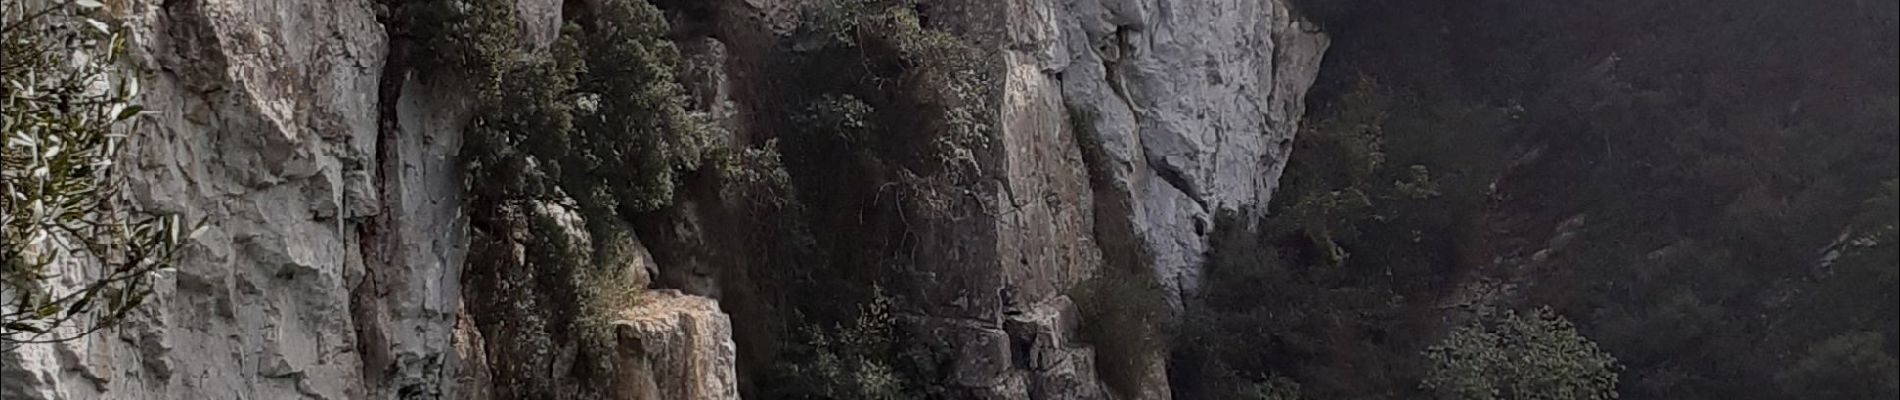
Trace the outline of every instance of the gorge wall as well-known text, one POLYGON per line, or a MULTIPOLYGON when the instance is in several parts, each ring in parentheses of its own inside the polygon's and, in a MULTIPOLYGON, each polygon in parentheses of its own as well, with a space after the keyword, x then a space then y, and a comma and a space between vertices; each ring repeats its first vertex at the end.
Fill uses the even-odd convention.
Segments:
MULTIPOLYGON (((392 62, 386 5, 363 0, 121 1, 113 9, 138 35, 135 67, 148 73, 145 126, 137 133, 135 191, 149 209, 208 221, 209 229, 189 243, 177 269, 162 273, 154 302, 121 327, 76 342, 29 346, 0 357, 0 395, 8 399, 195 398, 488 398, 491 366, 512 361, 492 349, 520 338, 484 337, 473 326, 464 300, 487 294, 465 291, 463 273, 469 244, 459 148, 473 108, 463 89, 392 62)), ((854 236, 894 234, 890 242, 828 238, 834 261, 861 252, 891 295, 908 334, 926 339, 944 367, 928 383, 952 398, 1038 399, 1167 398, 1165 374, 1150 373, 1137 393, 1116 392, 1097 373, 1095 350, 1079 339, 1074 288, 1109 267, 1151 272, 1174 299, 1194 292, 1216 212, 1261 213, 1276 184, 1327 40, 1277 0, 920 0, 921 26, 951 33, 980 50, 988 82, 990 136, 968 156, 971 171, 931 197, 896 197, 883 190, 897 178, 867 174, 836 190, 859 195, 813 207, 812 228, 850 218, 854 236), (823 215, 829 210, 851 210, 860 215, 823 215)), ((623 368, 608 382, 589 382, 630 398, 734 399, 788 336, 771 332, 786 317, 763 269, 788 261, 736 255, 732 246, 758 246, 772 238, 727 236, 732 226, 765 224, 689 179, 675 204, 635 223, 657 273, 653 297, 633 304, 616 331, 623 368)), ((722 134, 714 142, 736 150, 758 147, 786 131, 768 116, 798 112, 773 101, 785 77, 770 59, 785 50, 806 1, 662 2, 687 64, 681 75, 693 113, 722 134)), ((517 25, 529 46, 546 46, 558 32, 564 5, 552 0, 516 1, 517 25)))

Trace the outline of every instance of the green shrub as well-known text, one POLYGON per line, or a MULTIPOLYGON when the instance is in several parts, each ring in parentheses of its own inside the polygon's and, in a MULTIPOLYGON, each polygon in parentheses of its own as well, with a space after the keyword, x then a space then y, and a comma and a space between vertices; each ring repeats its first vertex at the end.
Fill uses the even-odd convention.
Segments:
POLYGON ((782 387, 773 388, 775 398, 850 400, 885 400, 903 398, 907 386, 890 364, 893 351, 894 316, 890 308, 890 301, 880 289, 874 288, 871 300, 859 308, 857 315, 845 324, 825 328, 807 326, 801 334, 803 340, 791 347, 789 357, 778 365, 775 372, 782 387))
POLYGON ((576 153, 560 160, 568 185, 602 185, 618 205, 633 211, 649 211, 670 204, 677 181, 677 171, 697 169, 709 141, 685 114, 683 92, 674 76, 681 62, 677 48, 665 37, 669 29, 659 9, 644 1, 603 1, 582 24, 578 42, 585 65, 578 81, 577 129, 570 136, 576 153))
POLYGON ((484 95, 464 150, 474 178, 482 184, 470 188, 494 197, 553 200, 559 192, 575 200, 587 218, 613 218, 624 212, 651 211, 671 203, 679 171, 698 168, 708 140, 685 114, 682 92, 673 75, 681 63, 677 50, 664 36, 668 29, 658 10, 644 1, 603 1, 576 25, 569 25, 548 52, 491 59, 504 61, 500 92, 484 95))
MULTIPOLYGON (((979 161, 990 147, 994 92, 980 51, 949 34, 924 27, 911 0, 837 0, 812 2, 780 50, 768 54, 775 84, 758 88, 773 105, 757 110, 764 126, 785 127, 757 131, 783 150, 782 175, 764 163, 753 167, 764 173, 732 170, 723 191, 765 192, 800 196, 795 199, 758 199, 753 213, 782 204, 802 224, 778 224, 778 215, 758 219, 773 225, 796 226, 788 233, 774 226, 759 233, 798 244, 795 257, 781 254, 752 275, 774 277, 782 315, 788 315, 772 365, 775 370, 762 385, 770 398, 879 398, 932 396, 943 371, 934 367, 948 351, 928 343, 900 343, 854 348, 837 344, 864 311, 856 306, 875 296, 863 290, 909 268, 926 243, 919 243, 920 230, 937 229, 952 211, 973 212, 971 191, 984 190, 979 161), (750 177, 786 178, 790 188, 760 190, 750 177)), ((734 162, 751 157, 735 153, 734 162)))
POLYGON ((805 116, 793 117, 795 123, 826 136, 842 135, 854 139, 866 139, 856 132, 864 132, 876 140, 856 140, 854 149, 871 151, 921 177, 938 177, 948 183, 976 177, 976 153, 989 148, 995 111, 990 71, 984 67, 983 53, 948 33, 923 27, 909 0, 836 0, 821 3, 806 12, 795 36, 793 68, 806 75, 792 97, 815 117, 850 116, 858 119, 850 121, 813 120, 805 116), (860 122, 864 124, 836 125, 831 122, 860 122))
POLYGON ((748 208, 765 212, 781 211, 793 205, 793 195, 789 173, 783 165, 777 139, 770 139, 763 146, 717 155, 717 159, 723 164, 714 170, 721 174, 720 197, 729 202, 731 206, 748 208))
POLYGON ((1106 268, 1095 276, 1079 284, 1073 293, 1081 318, 1080 332, 1082 340, 1095 349, 1097 374, 1123 396, 1135 396, 1141 393, 1143 383, 1151 381, 1162 358, 1168 351, 1166 321, 1170 312, 1166 291, 1150 272, 1106 268))
POLYGON ((1900 363, 1888 352, 1885 335, 1875 332, 1849 332, 1816 343, 1778 374, 1776 380, 1790 396, 1811 399, 1864 399, 1891 398, 1900 393, 1900 363))
POLYGON ((426 73, 421 76, 453 76, 462 78, 480 93, 491 93, 501 87, 503 74, 511 64, 514 57, 517 38, 514 2, 503 0, 414 0, 394 2, 398 38, 408 38, 415 47, 409 51, 413 68, 426 73))
MULTIPOLYGON (((559 398, 575 393, 550 379, 567 376, 580 380, 608 379, 614 370, 610 324, 629 308, 645 287, 634 259, 637 243, 629 221, 635 214, 671 205, 680 172, 700 168, 707 139, 684 113, 685 98, 673 74, 681 62, 678 52, 665 37, 669 29, 658 9, 643 0, 611 0, 588 3, 547 50, 528 52, 513 48, 513 11, 488 10, 488 6, 513 2, 481 0, 475 6, 462 1, 424 2, 404 7, 412 16, 411 39, 442 54, 416 54, 420 67, 497 71, 491 87, 480 79, 470 88, 478 98, 474 119, 465 133, 462 151, 466 172, 473 255, 468 266, 469 286, 486 294, 470 303, 478 325, 491 337, 524 337, 512 343, 490 343, 498 363, 495 374, 498 397, 559 398), (579 348, 573 370, 550 374, 563 348, 579 348), (521 263, 514 260, 516 249, 526 254, 521 263)), ((603 396, 604 386, 584 385, 578 396, 603 396)))
POLYGON ((1443 398, 1468 400, 1519 399, 1587 400, 1615 399, 1620 367, 1615 358, 1597 348, 1596 344, 1578 334, 1569 321, 1547 308, 1541 308, 1528 315, 1520 315, 1508 310, 1498 320, 1476 323, 1455 329, 1437 345, 1431 347, 1424 354, 1431 363, 1423 385, 1443 398))
POLYGON ((1277 377, 1251 385, 1241 397, 1244 400, 1297 400, 1301 398, 1298 383, 1283 377, 1277 377))

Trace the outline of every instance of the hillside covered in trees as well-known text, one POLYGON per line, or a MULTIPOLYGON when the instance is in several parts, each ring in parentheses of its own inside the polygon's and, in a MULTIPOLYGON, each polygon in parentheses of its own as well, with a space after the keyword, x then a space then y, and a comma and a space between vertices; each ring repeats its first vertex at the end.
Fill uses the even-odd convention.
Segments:
POLYGON ((1900 369, 1896 368, 1900 264, 1896 259, 1896 149, 1900 147, 1900 89, 1896 85, 1896 1, 1594 1, 1590 2, 1311 0, 1298 5, 1334 38, 1280 190, 1259 229, 1224 233, 1208 267, 1207 291, 1180 326, 1171 366, 1177 398, 1413 398, 1434 394, 1449 398, 1680 399, 1868 399, 1900 396, 1900 369))

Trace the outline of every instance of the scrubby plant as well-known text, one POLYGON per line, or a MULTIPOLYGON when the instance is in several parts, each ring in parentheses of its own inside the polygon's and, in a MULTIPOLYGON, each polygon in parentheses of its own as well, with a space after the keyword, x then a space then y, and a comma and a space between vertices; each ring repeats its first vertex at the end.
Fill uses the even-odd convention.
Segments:
MULTIPOLYGON (((947 32, 923 27, 912 2, 897 0, 839 0, 821 3, 808 11, 795 36, 802 41, 793 45, 800 51, 799 67, 814 72, 802 102, 819 117, 836 110, 837 115, 860 115, 877 128, 869 130, 882 140, 858 143, 884 154, 921 177, 938 177, 947 183, 977 177, 977 154, 990 146, 995 111, 992 72, 985 67, 983 53, 947 32)), ((819 124, 821 132, 831 127, 819 124)))
POLYGON ((395 33, 398 39, 408 39, 415 47, 409 52, 414 69, 425 72, 424 77, 443 76, 459 77, 480 93, 492 93, 502 86, 502 77, 514 57, 517 38, 514 2, 491 0, 415 0, 392 2, 395 20, 391 25, 399 28, 395 33))
POLYGON ((781 363, 775 372, 785 387, 775 388, 774 396, 778 398, 848 400, 886 400, 904 398, 906 388, 902 379, 889 362, 893 351, 894 317, 889 298, 880 289, 874 288, 869 301, 858 308, 856 315, 845 323, 828 327, 807 326, 801 333, 802 340, 790 349, 790 362, 781 363))
POLYGON ((736 203, 745 202, 734 206, 748 206, 766 210, 778 210, 791 205, 793 197, 789 173, 784 167, 777 139, 770 139, 759 147, 742 149, 736 152, 722 152, 714 157, 722 165, 714 169, 719 172, 722 184, 720 192, 721 198, 736 203))
POLYGON ((578 78, 579 106, 575 118, 577 129, 570 134, 576 154, 555 161, 563 162, 568 185, 603 185, 616 205, 635 211, 648 211, 670 204, 680 171, 698 168, 709 140, 692 123, 684 110, 683 91, 673 76, 681 62, 677 48, 665 36, 669 30, 659 10, 644 1, 608 1, 600 3, 591 17, 583 21, 579 43, 586 66, 578 78))
POLYGON ((1079 284, 1072 293, 1081 316, 1080 338, 1094 349, 1096 356, 1096 371, 1110 387, 1125 396, 1139 396, 1145 382, 1158 373, 1159 362, 1168 351, 1168 319, 1170 314, 1167 293, 1151 272, 1105 268, 1095 276, 1079 284))
POLYGON ((1812 399, 1861 399, 1890 398, 1900 393, 1900 364, 1886 349, 1887 338, 1876 332, 1849 332, 1821 341, 1811 346, 1776 376, 1776 381, 1789 395, 1812 399))
POLYGON ((0 270, 0 351, 24 344, 71 340, 114 325, 142 304, 150 292, 153 272, 169 267, 187 229, 176 216, 160 216, 143 213, 125 193, 127 175, 121 166, 140 108, 134 101, 139 92, 137 79, 118 65, 131 40, 123 29, 99 17, 102 4, 90 1, 63 3, 6 2, 0 5, 0 67, 4 144, 0 154, 0 270))
POLYGON ((1242 400, 1300 400, 1300 385, 1290 379, 1282 377, 1275 377, 1249 386, 1242 396, 1242 400))
MULTIPOLYGON (((785 111, 767 111, 771 124, 788 129, 764 131, 781 146, 786 177, 794 190, 777 191, 800 196, 790 202, 812 231, 835 233, 811 238, 812 263, 790 263, 763 275, 784 276, 785 315, 795 315, 782 334, 786 343, 774 360, 780 370, 818 368, 804 363, 820 338, 834 339, 836 326, 855 317, 856 304, 868 301, 863 289, 879 282, 902 281, 888 278, 910 265, 935 262, 917 257, 926 252, 918 237, 959 213, 989 211, 970 193, 984 189, 980 161, 991 147, 995 94, 983 62, 983 53, 949 33, 927 27, 918 16, 915 2, 898 0, 837 0, 813 2, 787 40, 784 50, 769 54, 783 83, 768 93, 785 111)), ((850 395, 882 398, 897 392, 926 397, 943 373, 913 359, 933 359, 941 350, 924 343, 907 343, 862 354, 913 385, 850 395)), ((792 398, 826 398, 825 390, 802 390, 777 396, 792 398)), ((808 386, 797 376, 770 385, 808 386)), ((913 288, 895 288, 901 305, 913 288)))
POLYGON ((1525 316, 1508 310, 1494 321, 1481 321, 1458 328, 1424 353, 1431 363, 1422 385, 1447 399, 1474 400, 1538 399, 1559 400, 1592 400, 1615 399, 1620 368, 1616 359, 1579 334, 1571 323, 1548 308, 1540 308, 1525 316))
POLYGON ((411 32, 448 36, 411 38, 449 54, 419 54, 418 68, 461 68, 481 74, 495 72, 492 89, 475 79, 476 109, 461 149, 466 169, 472 252, 491 256, 470 259, 470 286, 489 293, 477 303, 477 323, 486 331, 504 332, 500 337, 532 336, 531 341, 495 345, 508 361, 495 369, 501 395, 533 398, 576 395, 586 398, 605 394, 602 387, 565 388, 550 384, 557 378, 603 379, 616 367, 603 349, 612 349, 611 323, 633 304, 653 271, 637 269, 638 243, 628 221, 637 213, 656 210, 672 202, 681 172, 702 167, 707 140, 684 112, 685 97, 673 74, 681 62, 677 51, 665 36, 669 29, 658 9, 643 0, 610 0, 586 4, 547 49, 520 49, 513 44, 513 14, 489 9, 513 2, 496 0, 427 2, 433 13, 411 32), (594 349, 577 353, 572 370, 553 371, 563 347, 594 349), (489 20, 506 17, 507 24, 489 20))

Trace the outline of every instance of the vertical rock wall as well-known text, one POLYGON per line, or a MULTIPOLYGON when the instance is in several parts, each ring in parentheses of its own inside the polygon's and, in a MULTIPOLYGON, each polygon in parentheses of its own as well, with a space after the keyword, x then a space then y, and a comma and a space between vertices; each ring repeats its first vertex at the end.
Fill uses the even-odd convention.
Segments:
POLYGON ((136 34, 135 67, 148 73, 142 102, 148 113, 134 137, 132 192, 148 209, 206 221, 206 230, 187 244, 176 269, 160 273, 153 300, 125 324, 79 342, 30 346, 0 358, 0 396, 9 399, 201 399, 328 399, 461 397, 445 379, 461 261, 460 178, 454 156, 465 106, 438 88, 409 84, 399 106, 386 103, 380 90, 387 53, 384 26, 378 22, 376 5, 367 0, 184 0, 119 2, 113 8, 136 34), (388 108, 400 108, 404 124, 390 131, 379 126, 388 108), (366 260, 366 246, 385 246, 382 256, 366 260), (373 273, 383 279, 375 288, 361 285, 373 273))
POLYGON ((1303 107, 1303 95, 1316 77, 1327 40, 1310 24, 1296 20, 1281 0, 1080 0, 1071 2, 1029 2, 1024 12, 1043 21, 1025 33, 1036 37, 1038 62, 1060 82, 1063 97, 1091 142, 1101 150, 1102 203, 1107 215, 1104 239, 1117 246, 1145 245, 1156 273, 1173 292, 1193 292, 1216 212, 1233 211, 1255 216, 1263 212, 1284 167, 1303 107))
MULTIPOLYGON (((1077 367, 1092 363, 1091 351, 1073 343, 1073 309, 1065 293, 1104 266, 1149 266, 1173 296, 1195 291, 1216 212, 1237 212, 1258 217, 1264 210, 1285 165, 1307 89, 1315 79, 1327 41, 1312 25, 1296 20, 1285 3, 1275 0, 1011 0, 1000 2, 940 1, 928 9, 942 25, 997 53, 1002 89, 995 169, 997 214, 975 222, 994 225, 995 259, 958 260, 977 264, 964 280, 997 273, 998 295, 1009 332, 994 332, 981 313, 970 316, 947 336, 961 349, 953 358, 961 369, 955 384, 980 388, 976 393, 999 398, 1092 398, 1103 395, 1092 370, 1077 367), (988 350, 1004 341, 1031 351, 988 350)), ((1166 398, 1164 378, 1155 376, 1140 396, 1166 398)))
MULTIPOLYGON (((123 16, 140 35, 136 54, 148 71, 145 127, 137 137, 135 192, 151 208, 211 222, 206 232, 191 242, 179 267, 161 277, 155 302, 121 328, 79 342, 29 347, 0 357, 0 395, 8 399, 94 398, 245 399, 479 398, 482 338, 455 318, 461 303, 460 273, 466 243, 456 149, 470 105, 458 88, 384 69, 390 49, 370 0, 127 1, 123 16)), ((1275 0, 945 0, 926 2, 932 23, 960 33, 991 54, 998 87, 996 145, 979 156, 988 182, 956 202, 958 215, 918 234, 937 256, 915 270, 920 326, 948 344, 949 386, 982 399, 1105 399, 1091 350, 1075 340, 1077 316, 1066 292, 1107 264, 1149 265, 1176 292, 1192 292, 1215 212, 1261 213, 1285 162, 1306 88, 1314 78, 1326 40, 1275 0)), ((730 372, 734 353, 721 314, 701 299, 687 312, 663 308, 632 311, 625 340, 692 346, 633 349, 628 362, 681 362, 730 372)), ((723 5, 724 24, 759 24, 750 28, 714 27, 721 35, 684 45, 704 76, 758 82, 755 56, 772 41, 730 33, 780 31, 796 1, 736 0, 723 5)), ((748 100, 713 83, 694 93, 708 120, 743 139, 748 100)), ((550 41, 560 16, 559 1, 519 1, 527 45, 550 41)), ((700 398, 731 398, 732 379, 684 382, 648 373, 662 398, 687 389, 700 398)), ((739 285, 704 282, 700 293, 739 285)), ((690 274, 723 277, 696 265, 690 274)))
MULTIPOLYGON (((924 335, 943 338, 949 345, 949 385, 977 398, 1099 398, 1106 395, 1092 368, 1093 351, 1075 342, 1074 308, 1065 294, 1103 267, 1149 266, 1173 296, 1194 292, 1216 212, 1237 212, 1258 217, 1264 210, 1287 160, 1306 90, 1314 81, 1327 40, 1312 25, 1297 21, 1285 3, 1275 0, 1031 0, 985 1, 941 0, 921 3, 929 28, 947 30, 986 51, 1000 89, 994 146, 977 153, 990 184, 971 189, 974 200, 958 199, 986 212, 961 213, 953 206, 942 220, 912 221, 924 255, 901 279, 918 280, 924 335)), ((1166 379, 1157 375, 1139 384, 1142 398, 1167 398, 1166 379)))

